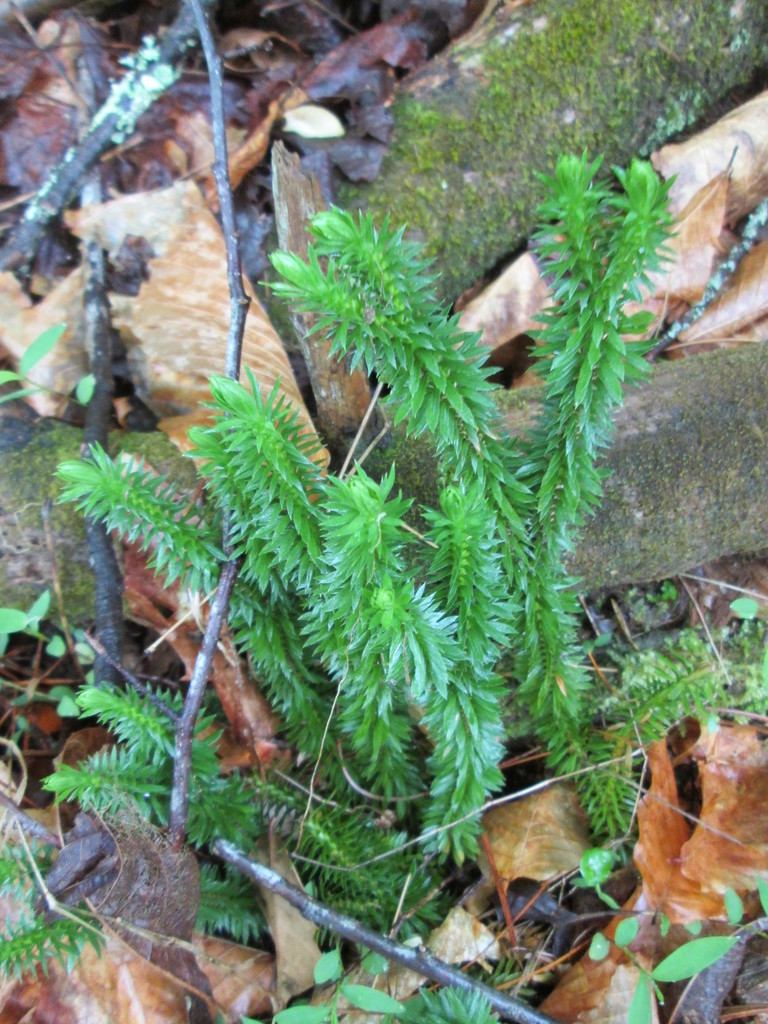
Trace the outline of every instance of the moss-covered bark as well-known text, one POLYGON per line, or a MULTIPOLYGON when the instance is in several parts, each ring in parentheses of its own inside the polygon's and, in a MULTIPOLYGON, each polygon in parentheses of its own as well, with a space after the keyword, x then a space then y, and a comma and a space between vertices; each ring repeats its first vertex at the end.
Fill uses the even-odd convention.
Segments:
POLYGON ((393 107, 394 127, 390 150, 378 179, 363 187, 349 187, 341 196, 341 206, 369 206, 379 219, 389 213, 396 223, 406 222, 412 235, 424 242, 441 271, 440 294, 449 301, 526 240, 534 224, 535 210, 544 194, 536 172, 551 173, 561 152, 605 153, 608 162, 624 164, 634 155, 647 153, 708 115, 734 87, 742 86, 768 65, 768 14, 764 0, 690 0, 684 4, 658 0, 539 0, 519 7, 502 5, 470 34, 403 83, 393 107))
MULTIPOLYGON (((56 504, 63 486, 54 473, 60 461, 77 458, 82 440, 82 430, 57 421, 41 420, 35 423, 8 413, 7 408, 0 420, 0 458, 2 462, 2 485, 0 489, 0 606, 27 609, 42 590, 53 585, 54 574, 60 584, 65 613, 74 626, 94 620, 94 582, 88 559, 84 518, 70 505, 56 504)), ((163 433, 128 433, 116 435, 120 451, 142 457, 146 463, 183 485, 194 486, 195 475, 192 463, 184 459, 163 433)), ((54 600, 51 615, 58 618, 58 610, 54 600)))
MULTIPOLYGON (((662 578, 684 571, 723 555, 752 552, 768 547, 768 376, 765 372, 768 342, 656 366, 649 383, 628 393, 625 406, 617 413, 615 442, 601 460, 609 474, 599 512, 588 519, 577 540, 569 568, 587 591, 608 585, 662 578)), ((437 488, 433 455, 425 441, 406 439, 401 429, 388 450, 379 449, 365 466, 369 472, 381 474, 395 461, 398 486, 424 504, 434 504, 437 488)), ((541 393, 536 388, 498 393, 503 426, 513 435, 522 433, 535 421, 541 393)))

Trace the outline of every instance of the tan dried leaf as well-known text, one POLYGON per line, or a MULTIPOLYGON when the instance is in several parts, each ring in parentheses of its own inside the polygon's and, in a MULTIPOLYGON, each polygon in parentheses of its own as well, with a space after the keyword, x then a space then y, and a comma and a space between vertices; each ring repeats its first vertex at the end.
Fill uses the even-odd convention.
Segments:
POLYGON ((652 286, 651 294, 671 305, 680 302, 692 304, 699 300, 711 275, 715 258, 723 253, 719 238, 723 225, 728 184, 727 176, 721 174, 706 184, 691 198, 675 224, 675 233, 667 247, 671 254, 669 261, 664 263, 663 268, 648 275, 652 286))
MULTIPOLYGON (((191 412, 210 397, 207 381, 212 374, 222 374, 230 316, 224 241, 219 227, 193 183, 184 182, 156 193, 125 196, 108 203, 67 214, 68 225, 81 237, 94 239, 111 252, 118 250, 126 235, 143 235, 156 255, 149 261, 150 276, 136 297, 112 296, 113 319, 127 345, 129 361, 139 393, 160 415, 173 416, 191 412)), ((306 424, 310 422, 280 340, 258 300, 253 295, 243 343, 243 364, 253 370, 265 395, 278 381, 306 424)))
POLYGON ((36 1011, 45 1008, 46 1019, 62 1024, 168 1024, 188 1024, 187 992, 178 981, 143 958, 111 934, 107 934, 105 947, 97 954, 89 944, 85 947, 79 963, 69 975, 57 962, 50 963, 47 977, 27 977, 3 993, 5 999, 0 1007, 26 1006, 32 1019, 37 1020, 36 1011))
POLYGON ((33 305, 11 273, 0 273, 0 347, 11 359, 15 365, 32 342, 55 323, 66 322, 67 328, 50 354, 33 368, 28 377, 29 382, 56 393, 38 392, 27 399, 41 415, 54 416, 60 414, 66 406, 66 397, 89 370, 82 340, 85 334, 85 325, 82 300, 85 286, 85 274, 81 266, 67 276, 40 302, 33 305))
POLYGON ((733 158, 728 195, 726 219, 731 225, 750 211, 768 194, 768 90, 730 113, 708 129, 682 143, 667 145, 651 157, 653 165, 666 180, 676 175, 670 194, 672 213, 679 213, 694 195, 711 180, 727 171, 733 158))
POLYGON ((500 949, 496 940, 488 928, 460 906, 455 906, 448 914, 444 922, 431 933, 428 944, 431 952, 440 959, 452 964, 469 962, 477 959, 498 961, 501 957, 500 949))
POLYGON ((242 1016, 254 1017, 271 1012, 275 985, 275 962, 272 954, 211 936, 196 933, 193 938, 199 964, 209 980, 215 1001, 227 1014, 230 1020, 239 1022, 242 1016))
MULTIPOLYGON (((304 918, 297 910, 266 888, 260 888, 265 914, 276 953, 276 967, 275 1008, 280 1009, 294 996, 311 988, 314 983, 314 969, 322 954, 315 940, 316 926, 304 918)), ((266 864, 294 885, 301 885, 289 855, 285 849, 273 835, 259 843, 257 859, 266 864)))
POLYGON ((750 329, 759 324, 768 316, 768 241, 764 241, 748 253, 738 268, 727 290, 712 303, 701 317, 680 335, 680 339, 684 344, 711 342, 727 343, 744 339, 745 333, 750 334, 750 329))
POLYGON ((467 305, 460 315, 460 326, 465 331, 483 331, 482 343, 493 350, 540 326, 535 320, 535 316, 545 307, 550 297, 549 291, 541 276, 536 260, 530 253, 525 253, 517 259, 497 278, 467 305))
MULTIPOLYGON (((543 881, 577 867, 583 854, 589 847, 589 836, 586 818, 572 787, 562 783, 557 783, 532 796, 494 808, 483 816, 482 823, 499 875, 506 880, 522 877, 543 881)), ((477 859, 484 874, 489 878, 489 866, 483 852, 477 859)))
MULTIPOLYGON (((619 923, 632 911, 638 915, 638 932, 630 947, 633 957, 632 962, 624 949, 612 942, 607 957, 593 962, 586 953, 572 967, 540 1007, 541 1011, 557 1020, 583 1024, 623 1024, 627 1019, 627 1011, 640 976, 640 968, 650 971, 659 958, 659 930, 651 914, 647 913, 641 892, 637 891, 624 906, 622 914, 617 915, 602 931, 608 940, 613 940, 619 923)), ((651 1024, 659 1024, 655 1000, 651 999, 652 1011, 651 1024)))
MULTIPOLYGON (((574 966, 540 1007, 541 1011, 557 1020, 574 1024, 626 1024, 629 1008, 638 983, 648 984, 643 979, 639 968, 631 963, 616 963, 609 957, 597 965, 585 958, 574 966)), ((647 1024, 659 1024, 657 1000, 651 996, 651 1016, 647 1024)))

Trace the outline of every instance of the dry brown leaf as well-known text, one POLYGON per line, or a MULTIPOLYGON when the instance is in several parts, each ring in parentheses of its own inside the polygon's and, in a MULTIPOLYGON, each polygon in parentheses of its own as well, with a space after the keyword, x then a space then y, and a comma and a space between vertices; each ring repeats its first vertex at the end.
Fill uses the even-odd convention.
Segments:
MULTIPOLYGON (((558 783, 532 796, 494 808, 483 816, 482 825, 489 843, 498 873, 505 880, 522 877, 543 881, 577 867, 583 853, 590 847, 587 821, 573 789, 566 784, 558 783)), ((481 852, 478 861, 484 874, 488 877, 489 869, 485 855, 481 852)))
MULTIPOLYGON (((125 342, 137 390, 154 410, 165 417, 199 411, 200 404, 210 399, 208 377, 223 372, 230 313, 224 243, 221 232, 194 183, 184 182, 156 193, 127 195, 108 203, 67 213, 68 222, 78 236, 95 239, 114 255, 127 235, 146 237, 156 256, 149 263, 150 276, 136 297, 110 295, 114 320, 125 342)), ((0 274, 0 344, 16 363, 37 335, 57 322, 67 321, 67 329, 50 354, 30 372, 30 382, 58 393, 34 395, 31 400, 41 415, 59 415, 67 402, 65 398, 89 369, 82 342, 85 332, 82 304, 85 281, 83 268, 76 269, 41 302, 33 307, 11 274, 0 274)), ((281 342, 259 301, 253 295, 243 343, 243 365, 252 368, 267 395, 279 378, 283 392, 299 411, 299 417, 308 430, 314 431, 281 342)))
MULTIPOLYGON (((540 1006, 540 1010, 556 1020, 576 1024, 626 1024, 629 1008, 641 977, 640 969, 632 963, 615 964, 609 957, 593 970, 591 961, 583 960, 576 964, 560 983, 549 998, 540 1006)), ((658 1024, 659 1017, 656 999, 651 997, 651 1016, 647 1024, 658 1024)))
MULTIPOLYGON (((640 892, 636 892, 609 925, 601 930, 609 940, 613 940, 619 923, 632 911, 638 915, 638 933, 629 947, 637 963, 631 962, 624 948, 612 942, 607 956, 601 960, 591 960, 587 954, 574 964, 538 1009, 557 1020, 577 1024, 624 1024, 627 1018, 627 1011, 640 976, 638 966, 649 972, 659 959, 659 932, 651 913, 642 913, 648 909, 640 892)), ((655 998, 652 998, 652 1024, 658 1024, 658 1015, 655 998)))
POLYGON ((710 181, 727 170, 733 157, 726 216, 729 224, 735 223, 756 206, 768 192, 768 90, 730 113, 708 129, 682 143, 665 146, 651 157, 653 165, 667 181, 676 174, 670 193, 671 211, 677 214, 687 205, 691 198, 710 181))
POLYGON ((461 314, 460 325, 462 330, 471 331, 482 330, 482 344, 493 350, 541 326, 535 319, 549 300, 550 293, 542 278, 535 258, 529 253, 525 253, 468 304, 461 314))
POLYGON ((192 940, 198 954, 198 962, 209 980, 215 1001, 228 1015, 230 1020, 239 1024, 242 1016, 254 1017, 271 1012, 275 983, 275 963, 272 954, 211 936, 196 933, 192 940))
POLYGON ((428 943, 430 951, 441 960, 453 964, 481 960, 498 961, 501 957, 499 946, 489 929, 459 905, 450 910, 444 922, 431 933, 428 943))
POLYGON ((768 315, 768 241, 764 241, 747 254, 738 268, 727 290, 710 305, 701 317, 680 335, 680 341, 685 344, 711 342, 730 342, 744 339, 744 332, 757 322, 764 320, 768 315))
POLYGON ((82 340, 85 334, 85 324, 83 312, 83 296, 85 285, 85 275, 82 267, 76 269, 61 282, 38 304, 33 305, 11 273, 0 273, 0 347, 16 364, 29 346, 40 334, 57 323, 66 322, 67 327, 51 353, 33 368, 28 378, 31 383, 56 393, 52 394, 45 391, 30 396, 29 401, 41 415, 54 416, 61 413, 66 405, 66 397, 89 370, 82 340))
MULTIPOLYGON (((147 266, 151 274, 136 297, 112 295, 113 319, 128 347, 128 357, 139 393, 160 415, 173 416, 191 412, 210 397, 207 379, 223 370, 230 314, 224 243, 220 229, 193 183, 183 182, 156 193, 123 196, 111 202, 66 214, 69 226, 79 237, 96 240, 112 254, 118 250, 126 235, 142 235, 156 253, 147 266)), ((265 395, 280 378, 283 392, 299 410, 300 417, 308 426, 310 421, 280 340, 258 300, 253 295, 243 343, 243 364, 255 372, 265 395)))
POLYGON ((187 992, 178 981, 144 959, 115 937, 107 933, 105 946, 97 953, 89 944, 84 948, 79 964, 68 975, 56 961, 50 964, 47 977, 28 976, 2 993, 5 997, 0 1006, 0 1021, 21 1020, 25 1008, 29 1013, 29 1019, 55 1021, 60 1024, 188 1024, 187 992), (45 1017, 37 1016, 44 1009, 45 1017))
POLYGON ((52 74, 42 82, 38 92, 38 96, 43 96, 59 105, 62 109, 69 106, 77 108, 82 112, 83 117, 87 119, 87 109, 83 99, 78 93, 74 83, 78 82, 79 72, 79 62, 82 58, 83 43, 82 34, 82 25, 76 16, 69 14, 58 18, 46 19, 37 30, 37 42, 41 50, 46 50, 50 61, 49 67, 52 74), (63 73, 56 73, 56 69, 61 69, 63 73))
MULTIPOLYGON (((167 140, 166 146, 174 146, 181 152, 177 164, 179 174, 209 172, 215 158, 213 135, 210 119, 204 111, 199 109, 181 112, 176 116, 173 127, 173 137, 167 140)), ((227 127, 227 149, 232 150, 242 139, 244 132, 227 127)))
POLYGON ((718 241, 723 225, 728 184, 727 177, 722 174, 706 184, 691 198, 675 224, 675 233, 667 248, 671 254, 669 261, 664 263, 662 269, 649 274, 652 295, 668 304, 682 302, 692 304, 699 300, 711 275, 715 257, 721 254, 722 248, 718 241))
POLYGON ((79 729, 69 735, 62 748, 54 760, 54 764, 58 768, 64 766, 76 767, 90 756, 113 744, 112 734, 102 726, 94 726, 79 729))
POLYGON ((673 767, 665 741, 658 741, 648 749, 648 764, 651 774, 651 788, 638 807, 639 838, 634 851, 634 860, 643 880, 643 895, 648 908, 664 912, 674 924, 725 916, 722 897, 703 893, 700 884, 683 875, 681 869, 681 853, 693 830, 681 813, 673 767))
MULTIPOLYGON (((260 887, 265 913, 275 950, 276 964, 275 1009, 279 1010, 294 996, 311 988, 314 983, 314 969, 322 954, 315 940, 316 926, 302 917, 299 911, 267 889, 260 887)), ((302 886, 288 853, 275 837, 271 835, 259 843, 256 859, 270 867, 293 885, 302 886)))
POLYGON ((749 892, 756 888, 755 879, 768 880, 768 746, 755 728, 744 726, 721 726, 714 734, 704 729, 691 753, 699 762, 699 776, 702 793, 700 823, 680 853, 680 865, 683 876, 701 887, 703 892, 721 894, 728 887, 749 892))

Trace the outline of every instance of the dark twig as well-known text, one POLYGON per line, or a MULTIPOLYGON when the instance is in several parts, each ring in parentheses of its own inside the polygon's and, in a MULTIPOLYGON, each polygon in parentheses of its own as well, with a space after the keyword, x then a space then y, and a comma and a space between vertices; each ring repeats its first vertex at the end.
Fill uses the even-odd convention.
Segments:
POLYGON ((744 258, 754 246, 760 230, 768 221, 768 199, 764 199, 751 213, 743 229, 740 241, 731 249, 727 257, 719 266, 708 282, 700 301, 690 308, 687 313, 667 330, 648 353, 648 359, 652 361, 672 344, 684 330, 700 319, 712 302, 722 293, 744 258))
MULTIPOLYGON (((123 92, 113 92, 94 117, 88 132, 78 146, 69 150, 28 206, 22 219, 12 229, 0 255, 0 269, 6 270, 29 265, 49 222, 58 216, 75 194, 85 175, 107 150, 133 131, 136 118, 178 78, 180 64, 195 36, 194 19, 187 5, 183 4, 176 19, 157 45, 157 59, 141 74, 132 69, 121 83, 129 87, 123 92)), ((213 0, 201 0, 208 6, 213 0)))
POLYGON ((0 789, 0 805, 13 815, 17 823, 24 833, 48 845, 61 849, 62 843, 58 836, 51 832, 40 823, 28 815, 20 808, 0 789))
POLYGON ((168 718, 177 727, 182 717, 160 699, 157 695, 136 676, 110 655, 97 638, 84 631, 84 638, 98 656, 102 659, 117 673, 139 694, 151 703, 154 707, 168 718))
POLYGON ((191 767, 191 748, 196 718, 201 705, 220 632, 226 619, 233 586, 240 567, 240 559, 224 563, 200 650, 197 655, 181 718, 177 726, 175 742, 173 783, 171 797, 169 824, 170 837, 173 849, 177 852, 183 847, 188 817, 189 786, 191 767))
POLYGON ((215 852, 258 885, 263 886, 284 899, 310 921, 366 948, 379 953, 388 960, 419 973, 433 982, 454 987, 467 992, 478 992, 486 997, 495 1011, 505 1018, 518 1024, 554 1024, 551 1018, 487 985, 472 979, 456 968, 436 958, 429 951, 402 945, 365 927, 351 917, 339 913, 313 899, 301 890, 285 881, 278 873, 248 858, 232 844, 219 839, 214 846, 215 852))
MULTIPOLYGON (((91 445, 96 444, 107 450, 114 389, 113 362, 113 334, 106 282, 106 263, 103 249, 95 240, 85 241, 86 283, 83 299, 85 327, 85 346, 94 380, 94 390, 86 410, 83 446, 84 457, 89 458, 91 445)), ((123 647, 122 574, 109 533, 102 520, 86 516, 86 539, 95 588, 95 631, 108 658, 98 654, 94 667, 94 677, 97 685, 104 682, 113 687, 120 677, 113 666, 121 661, 123 647)), ((99 204, 103 201, 100 168, 95 166, 88 173, 85 184, 81 191, 81 205, 99 204)), ((94 109, 96 87, 90 67, 84 61, 78 74, 87 109, 94 109)))
MULTIPOLYGON (((222 70, 205 12, 203 0, 187 0, 193 13, 208 67, 215 153, 214 170, 225 238, 231 315, 226 357, 226 374, 235 380, 239 378, 242 341, 249 302, 243 288, 238 235, 235 227, 232 196, 227 161, 222 80, 222 70)), ((176 733, 170 816, 170 835, 173 848, 178 851, 183 844, 188 820, 191 749, 195 721, 201 705, 221 629, 225 623, 232 591, 241 562, 237 558, 224 564, 201 647, 196 659, 181 718, 176 733)), ((224 550, 229 556, 228 524, 224 523, 224 550)))
POLYGON ((235 223, 233 200, 229 176, 226 140, 222 64, 218 56, 202 0, 189 0, 208 68, 215 157, 213 167, 213 175, 216 183, 227 257, 227 271, 230 299, 230 324, 226 356, 226 375, 235 380, 239 379, 242 342, 246 318, 250 301, 244 290, 242 277, 238 234, 235 223))

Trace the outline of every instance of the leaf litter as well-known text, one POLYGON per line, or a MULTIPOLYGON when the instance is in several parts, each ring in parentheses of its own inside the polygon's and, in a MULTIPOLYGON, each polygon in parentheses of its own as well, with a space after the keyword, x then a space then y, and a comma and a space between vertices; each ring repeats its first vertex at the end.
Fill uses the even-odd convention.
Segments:
MULTIPOLYGON (((663 912, 673 923, 727 918, 723 893, 730 886, 749 898, 756 878, 768 879, 765 743, 759 730, 748 726, 700 728, 689 723, 696 740, 674 753, 663 739, 647 750, 651 784, 638 809, 639 838, 633 855, 642 881, 624 911, 641 915, 632 962, 616 944, 604 961, 578 960, 542 1007, 560 1020, 624 1021, 642 975, 667 953, 649 927, 652 915, 663 912), (675 772, 684 764, 694 769, 701 809, 680 791, 675 772)), ((140 235, 149 245, 148 276, 137 296, 111 296, 135 385, 160 415, 199 417, 209 374, 221 371, 228 313, 221 232, 191 183, 130 195, 68 216, 69 227, 82 238, 98 238, 114 257, 127 237, 140 235)), ((664 176, 678 175, 672 194, 680 217, 671 268, 656 278, 644 305, 660 314, 695 303, 729 241, 729 229, 768 194, 768 92, 682 145, 664 147, 653 160, 664 176)), ((245 103, 249 123, 230 126, 231 142, 243 144, 232 173, 238 182, 260 164, 279 121, 292 107, 341 95, 354 105, 367 90, 384 113, 399 73, 422 64, 434 43, 415 14, 407 14, 338 45, 336 30, 320 20, 313 24, 335 38, 337 48, 311 68, 307 40, 285 46, 274 58, 248 58, 264 89, 245 103), (302 76, 304 92, 287 83, 302 76)), ((6 1002, 28 1010, 45 997, 61 1020, 187 1020, 183 988, 112 936, 102 957, 87 955, 71 977, 53 969, 49 981, 31 979, 6 1002)), ((485 823, 496 863, 506 881, 522 876, 547 882, 576 867, 588 840, 571 790, 559 785, 538 796, 491 812, 485 823)), ((286 919, 277 905, 270 913, 278 959, 211 939, 194 939, 210 962, 236 964, 221 983, 235 988, 226 995, 215 985, 216 1000, 233 1015, 262 1013, 311 985, 316 948, 313 930, 300 920, 286 919)), ((36 82, 29 62, 20 61, 14 96, 16 121, 30 133, 5 127, 5 185, 30 190, 74 138, 77 97, 38 54, 36 82)), ((52 321, 66 320, 69 326, 51 359, 36 367, 37 384, 67 395, 87 369, 80 350, 82 271, 76 270, 52 287, 40 276, 42 301, 34 303, 8 274, 0 278, 1 343, 11 361, 52 321)), ((467 329, 485 329, 492 348, 529 337, 549 292, 528 253, 466 308, 462 322, 467 329)), ((744 259, 729 288, 681 339, 681 352, 704 343, 730 344, 766 337, 765 242, 744 259)), ((169 113, 166 104, 160 145, 148 135, 143 183, 160 168, 174 175, 199 170, 211 160, 210 134, 198 111, 169 113)), ((268 388, 278 377, 309 428, 311 423, 278 336, 254 298, 246 359, 268 388)), ((501 952, 492 932, 458 907, 428 941, 432 949, 451 962, 498 958, 501 952)), ((369 147, 385 142, 387 118, 363 117, 357 110, 359 150, 337 150, 349 174, 378 172, 369 147)), ((72 22, 47 21, 38 34, 71 69, 79 40, 72 22)), ((134 613, 161 625, 154 599, 136 586, 134 613)), ((248 729, 263 722, 261 707, 245 715, 236 733, 244 746, 248 729)), ((32 399, 41 413, 61 413, 62 399, 40 394, 32 399)), ((193 638, 181 631, 173 644, 189 669, 193 638)), ((393 984, 399 999, 413 993, 420 978, 393 984)), ((611 938, 624 917, 620 915, 603 930, 611 938)), ((183 429, 171 422, 168 433, 179 440, 183 429)), ((141 149, 133 155, 133 175, 142 162, 141 149)), ((233 720, 241 698, 232 690, 233 720)), ((652 1021, 659 1020, 655 998, 651 998, 652 1021)), ((269 49, 261 36, 252 52, 269 49)), ((271 45, 286 41, 272 33, 271 45)))

